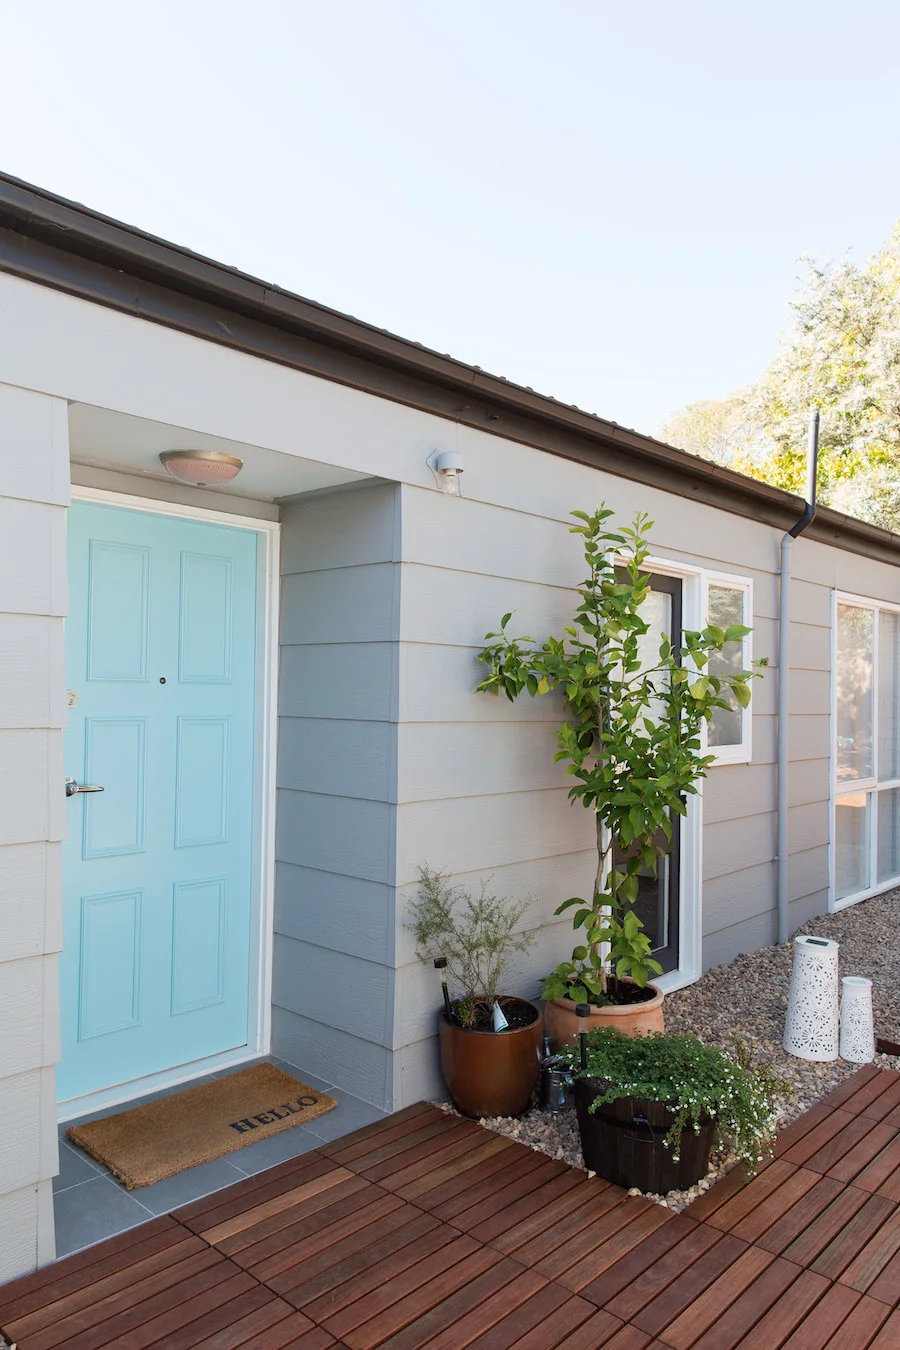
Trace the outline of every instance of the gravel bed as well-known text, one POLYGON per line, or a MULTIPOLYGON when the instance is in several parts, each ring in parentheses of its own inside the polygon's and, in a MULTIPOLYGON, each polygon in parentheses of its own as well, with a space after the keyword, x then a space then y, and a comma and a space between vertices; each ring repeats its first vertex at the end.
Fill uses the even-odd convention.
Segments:
MULTIPOLYGON (((818 1064, 786 1054, 781 1045, 794 948, 792 942, 741 955, 729 965, 713 968, 692 985, 667 996, 664 1005, 667 1031, 691 1033, 730 1052, 734 1032, 753 1042, 755 1057, 772 1061, 778 1073, 790 1082, 793 1092, 781 1105, 779 1129, 791 1122, 857 1070, 859 1066, 840 1060, 818 1064)), ((840 943, 840 975, 860 975, 872 978, 876 1036, 900 1043, 900 889, 860 903, 837 914, 817 918, 797 931, 832 938, 840 943)), ((574 1110, 551 1116, 534 1108, 520 1119, 500 1118, 481 1120, 482 1125, 584 1171, 584 1167, 574 1110)), ((709 1175, 689 1191, 646 1197, 668 1208, 680 1211, 717 1181, 733 1164, 734 1160, 722 1153, 713 1155, 709 1175)), ((900 1071, 900 1057, 876 1055, 877 1066, 900 1071)), ((436 1104, 452 1113, 453 1107, 443 1102, 436 1104)))

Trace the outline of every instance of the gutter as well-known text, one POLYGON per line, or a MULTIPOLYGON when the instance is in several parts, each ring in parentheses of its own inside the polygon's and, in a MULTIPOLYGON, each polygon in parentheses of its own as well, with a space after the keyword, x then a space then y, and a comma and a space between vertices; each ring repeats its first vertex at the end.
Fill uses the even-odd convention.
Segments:
MULTIPOLYGON (((796 496, 422 346, 165 241, 0 172, 0 271, 148 321, 331 381, 636 482, 784 530, 789 529, 801 504, 796 496)), ((893 565, 900 561, 900 536, 823 507, 810 526, 817 541, 893 565)))
POLYGON ((814 409, 810 417, 807 451, 806 501, 803 514, 782 538, 780 556, 779 651, 776 773, 777 777, 776 880, 778 944, 786 943, 790 935, 788 878, 789 846, 788 805, 789 750, 788 746, 790 675, 790 595, 792 552, 793 541, 810 528, 817 515, 817 478, 819 411, 814 409))

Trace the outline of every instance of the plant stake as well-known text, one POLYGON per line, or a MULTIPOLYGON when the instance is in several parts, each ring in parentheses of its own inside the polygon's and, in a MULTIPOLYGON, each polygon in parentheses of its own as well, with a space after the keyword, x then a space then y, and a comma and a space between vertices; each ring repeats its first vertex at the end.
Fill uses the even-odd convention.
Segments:
POLYGON ((448 988, 446 969, 448 963, 446 957, 435 957, 433 962, 435 969, 439 971, 442 988, 444 1007, 446 1017, 449 1023, 453 1021, 453 1017, 448 988))
POLYGON ((586 1042, 587 1028, 586 1019, 590 1018, 591 1010, 590 1005, 586 1003, 581 1003, 576 1006, 576 1014, 578 1018, 584 1020, 584 1029, 579 1031, 579 1046, 580 1068, 582 1072, 587 1072, 587 1049, 586 1042))

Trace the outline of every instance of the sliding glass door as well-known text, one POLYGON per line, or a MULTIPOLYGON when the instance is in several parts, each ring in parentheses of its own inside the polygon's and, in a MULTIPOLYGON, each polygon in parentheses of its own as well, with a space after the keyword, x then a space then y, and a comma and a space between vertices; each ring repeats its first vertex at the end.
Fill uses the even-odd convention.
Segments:
POLYGON ((834 786, 835 802, 833 845, 834 854, 835 902, 839 907, 900 882, 900 611, 857 599, 838 600, 836 617, 834 786))

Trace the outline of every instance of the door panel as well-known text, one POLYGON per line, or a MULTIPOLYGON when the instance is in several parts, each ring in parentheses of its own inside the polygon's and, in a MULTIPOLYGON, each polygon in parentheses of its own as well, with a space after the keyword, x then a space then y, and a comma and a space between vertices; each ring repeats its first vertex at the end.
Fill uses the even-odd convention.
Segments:
POLYGON ((63 848, 64 946, 61 961, 63 1056, 57 1079, 62 1100, 126 1082, 248 1043, 255 695, 257 533, 103 505, 74 503, 69 512, 68 540, 71 614, 66 625, 68 685, 77 698, 65 736, 66 773, 81 784, 102 785, 103 793, 74 795, 67 802, 69 836, 63 848))

